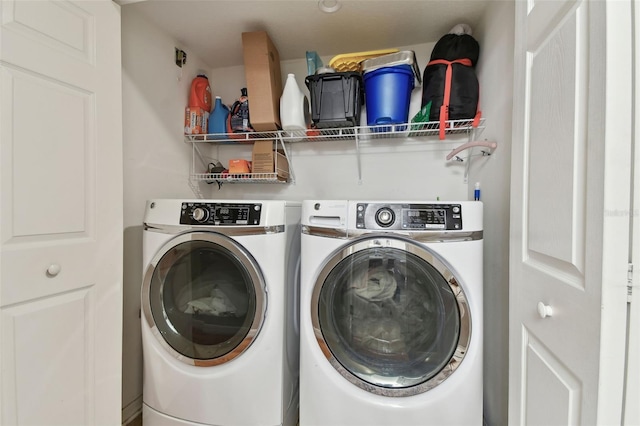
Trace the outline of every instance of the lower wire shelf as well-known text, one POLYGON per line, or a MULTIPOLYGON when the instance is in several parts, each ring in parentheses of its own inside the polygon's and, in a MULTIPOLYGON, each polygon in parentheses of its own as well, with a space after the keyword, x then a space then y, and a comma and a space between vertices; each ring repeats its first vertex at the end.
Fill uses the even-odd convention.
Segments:
POLYGON ((441 122, 408 123, 332 128, 311 129, 295 131, 288 131, 282 130, 267 132, 253 132, 237 134, 211 134, 185 135, 185 142, 191 143, 193 148, 193 158, 192 171, 196 169, 197 159, 207 170, 207 164, 200 152, 198 145, 203 144, 249 146, 261 141, 269 141, 274 143, 276 152, 281 150, 288 163, 286 175, 280 172, 231 174, 223 173, 192 173, 190 180, 211 183, 271 183, 278 184, 295 183, 295 178, 287 148, 288 144, 296 142, 353 141, 355 145, 358 174, 358 182, 362 183, 360 156, 361 145, 375 146, 373 141, 380 139, 424 139, 439 135, 439 140, 432 140, 431 143, 440 143, 445 135, 461 138, 466 138, 468 142, 474 141, 485 128, 485 118, 477 120, 470 119, 446 121, 442 133, 440 127, 441 122))
POLYGON ((209 183, 262 183, 285 184, 289 181, 286 177, 280 176, 276 173, 245 173, 239 174, 205 173, 200 174, 192 174, 190 179, 197 181, 203 181, 209 183))

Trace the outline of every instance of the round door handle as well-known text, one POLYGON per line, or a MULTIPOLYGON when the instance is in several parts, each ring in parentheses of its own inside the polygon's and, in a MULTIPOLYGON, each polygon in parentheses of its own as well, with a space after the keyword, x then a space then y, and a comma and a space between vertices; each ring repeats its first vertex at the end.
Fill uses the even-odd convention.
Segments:
POLYGON ((47 275, 50 277, 54 277, 58 275, 60 273, 61 269, 60 265, 56 264, 51 264, 47 269, 47 275))
POLYGON ((547 317, 551 317, 553 313, 553 310, 551 306, 547 305, 546 306, 543 302, 539 302, 537 306, 537 310, 539 315, 543 319, 547 317))

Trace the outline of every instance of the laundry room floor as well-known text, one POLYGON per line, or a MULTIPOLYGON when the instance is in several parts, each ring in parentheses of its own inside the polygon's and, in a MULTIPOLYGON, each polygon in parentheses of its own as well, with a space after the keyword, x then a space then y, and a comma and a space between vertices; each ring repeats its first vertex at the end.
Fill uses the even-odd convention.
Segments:
POLYGON ((139 414, 123 426, 142 426, 142 415, 141 413, 139 414))
MULTIPOLYGON (((143 425, 142 418, 142 414, 138 414, 135 418, 132 419, 127 423, 123 426, 141 426, 143 425)), ((296 424, 299 426, 299 422, 296 424)))

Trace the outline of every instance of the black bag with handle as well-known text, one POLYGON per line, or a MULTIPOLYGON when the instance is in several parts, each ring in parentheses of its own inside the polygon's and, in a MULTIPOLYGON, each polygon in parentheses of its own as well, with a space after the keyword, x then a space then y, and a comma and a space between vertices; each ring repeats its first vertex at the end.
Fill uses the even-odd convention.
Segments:
POLYGON ((421 107, 425 107, 431 101, 429 121, 440 121, 440 139, 444 139, 447 120, 474 119, 473 125, 477 127, 480 118, 479 103, 479 84, 475 70, 479 55, 479 44, 470 34, 471 30, 467 25, 461 24, 453 28, 451 32, 441 37, 434 47, 429 62, 423 71, 423 87, 421 107))

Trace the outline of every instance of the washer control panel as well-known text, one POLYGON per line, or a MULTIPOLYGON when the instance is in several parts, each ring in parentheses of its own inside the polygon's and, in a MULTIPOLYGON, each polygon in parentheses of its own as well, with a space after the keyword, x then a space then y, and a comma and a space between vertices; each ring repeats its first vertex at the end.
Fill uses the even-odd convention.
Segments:
POLYGON ((460 204, 428 204, 374 203, 357 203, 356 208, 356 229, 386 230, 462 230, 462 208, 460 204))
POLYGON ((220 226, 243 225, 259 225, 262 208, 262 205, 258 203, 227 203, 195 202, 183 202, 181 207, 180 222, 181 225, 207 225, 220 226))

